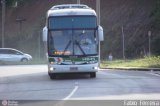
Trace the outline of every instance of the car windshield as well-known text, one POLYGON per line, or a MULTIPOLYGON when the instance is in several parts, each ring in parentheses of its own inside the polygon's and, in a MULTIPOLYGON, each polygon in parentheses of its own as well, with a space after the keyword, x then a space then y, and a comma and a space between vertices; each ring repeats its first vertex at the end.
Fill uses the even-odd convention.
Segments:
POLYGON ((23 55, 23 53, 17 50, 8 50, 9 55, 10 54, 19 55, 23 55))
POLYGON ((59 30, 61 31, 57 30, 59 31, 50 31, 49 36, 49 55, 90 55, 97 54, 97 47, 96 38, 96 34, 95 30, 59 30))

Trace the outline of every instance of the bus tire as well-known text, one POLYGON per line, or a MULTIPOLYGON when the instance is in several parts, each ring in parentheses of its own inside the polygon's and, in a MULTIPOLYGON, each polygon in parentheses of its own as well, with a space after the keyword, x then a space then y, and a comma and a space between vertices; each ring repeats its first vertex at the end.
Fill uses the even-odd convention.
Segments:
POLYGON ((92 72, 91 74, 90 72, 90 77, 93 78, 97 77, 96 76, 96 72, 92 72))
POLYGON ((50 79, 55 79, 56 78, 56 74, 51 73, 53 74, 49 73, 48 72, 50 79))
POLYGON ((27 58, 23 58, 22 57, 21 62, 28 62, 28 59, 27 58))

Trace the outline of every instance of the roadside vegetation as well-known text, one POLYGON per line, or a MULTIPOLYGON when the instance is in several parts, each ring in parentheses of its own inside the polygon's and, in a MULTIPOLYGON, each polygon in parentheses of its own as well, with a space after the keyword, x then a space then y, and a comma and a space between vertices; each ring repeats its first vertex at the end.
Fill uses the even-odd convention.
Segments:
MULTIPOLYGON (((160 33, 160 4, 159 0, 130 0, 126 1, 126 0, 115 1, 105 0, 101 0, 101 12, 104 14, 101 14, 101 24, 104 30, 104 41, 101 46, 101 56, 106 57, 110 52, 117 58, 121 58, 122 54, 121 49, 122 51, 122 26, 124 30, 125 40, 125 53, 127 58, 134 58, 138 57, 141 53, 146 54, 148 53, 148 31, 151 31, 151 49, 152 53, 156 55, 160 55, 160 50, 159 45, 160 37, 159 33, 160 33)), ((26 52, 31 55, 34 59, 40 50, 42 53, 44 49, 41 32, 45 24, 45 18, 47 10, 53 6, 59 4, 72 4, 77 2, 74 0, 68 0, 70 1, 62 0, 5 0, 6 2, 5 36, 5 47, 14 48, 26 52), (15 20, 20 18, 25 20, 22 24, 20 29, 20 23, 15 20)), ((89 6, 96 10, 94 0, 81 0, 81 3, 89 6)), ((0 47, 2 46, 0 39, 0 47)), ((0 5, 0 9, 1 7, 3 5, 0 5)), ((0 28, 1 30, 1 25, 0 28)))
MULTIPOLYGON (((159 57, 160 56, 152 56, 151 58, 147 57, 139 59, 133 59, 143 55, 148 55, 148 48, 149 42, 148 31, 151 31, 151 50, 153 55, 160 55, 160 23, 160 0, 130 0, 126 1, 126 0, 115 1, 105 0, 101 0, 101 12, 104 14, 101 14, 101 24, 104 30, 104 41, 101 45, 101 58, 106 57, 111 53, 116 58, 121 58, 122 54, 122 29, 123 27, 125 38, 125 50, 126 58, 131 58, 126 60, 117 60, 109 61, 103 60, 101 66, 104 67, 124 67, 122 66, 129 67, 160 67, 159 57)), ((77 2, 74 0, 68 0, 70 1, 62 0, 5 0, 6 2, 5 37, 5 47, 10 48, 14 48, 30 54, 35 60, 26 64, 34 64, 43 63, 47 62, 42 59, 41 60, 35 59, 39 54, 41 58, 45 53, 46 52, 44 44, 42 38, 41 32, 45 24, 45 18, 47 10, 54 5, 59 4, 72 4, 77 2), (19 29, 20 23, 15 21, 18 18, 26 19, 26 21, 22 22, 22 28, 19 29)), ((81 0, 81 3, 89 6, 96 10, 94 0, 81 0)), ((0 48, 2 43, 0 39, 0 48)), ((2 8, 2 5, 0 5, 0 8, 2 8)), ((0 25, 0 30, 2 29, 0 25)))
POLYGON ((131 59, 121 60, 111 60, 113 61, 106 60, 102 61, 101 66, 101 68, 121 68, 126 67, 131 68, 129 67, 133 68, 131 67, 136 68, 160 68, 160 56, 153 56, 149 57, 146 57, 137 59, 133 59, 129 60, 131 59))

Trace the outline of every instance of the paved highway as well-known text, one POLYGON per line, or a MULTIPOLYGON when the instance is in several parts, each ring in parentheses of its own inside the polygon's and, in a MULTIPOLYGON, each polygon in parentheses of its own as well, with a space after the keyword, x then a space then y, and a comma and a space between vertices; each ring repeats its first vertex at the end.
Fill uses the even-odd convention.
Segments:
POLYGON ((76 75, 58 76, 60 77, 54 80, 50 80, 49 76, 47 74, 47 66, 45 65, 20 65, 18 66, 0 66, 0 100, 123 100, 129 100, 139 100, 137 99, 146 100, 146 99, 153 100, 160 99, 160 77, 159 72, 141 71, 133 71, 113 70, 101 70, 97 73, 97 77, 95 78, 90 78, 89 75, 76 75))

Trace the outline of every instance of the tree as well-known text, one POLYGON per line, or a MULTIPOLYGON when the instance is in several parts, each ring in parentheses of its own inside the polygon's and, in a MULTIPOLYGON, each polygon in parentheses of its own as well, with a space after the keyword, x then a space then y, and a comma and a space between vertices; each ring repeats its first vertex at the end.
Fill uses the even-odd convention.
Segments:
POLYGON ((19 3, 25 0, 6 0, 6 5, 9 6, 13 6, 16 2, 19 3))
POLYGON ((156 7, 156 8, 153 14, 154 14, 154 26, 156 29, 160 29, 160 0, 157 0, 156 7))

